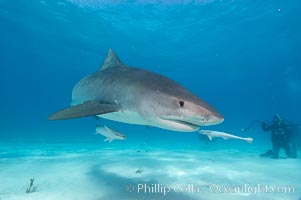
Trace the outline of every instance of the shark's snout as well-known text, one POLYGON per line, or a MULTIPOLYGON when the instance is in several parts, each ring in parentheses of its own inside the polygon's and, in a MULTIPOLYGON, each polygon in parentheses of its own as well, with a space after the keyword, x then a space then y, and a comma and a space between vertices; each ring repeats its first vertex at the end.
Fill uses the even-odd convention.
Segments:
POLYGON ((206 125, 214 125, 222 123, 224 121, 224 117, 219 113, 215 112, 216 113, 211 114, 207 120, 207 121, 205 120, 206 125))
POLYGON ((215 115, 210 114, 210 115, 201 116, 197 116, 185 117, 187 118, 182 120, 184 121, 195 125, 202 126, 206 126, 219 124, 223 122, 224 120, 223 116, 219 115, 221 114, 215 115))
POLYGON ((190 132, 197 131, 202 126, 207 126, 219 124, 224 121, 224 117, 212 107, 199 99, 193 96, 190 101, 187 97, 183 105, 176 109, 172 110, 173 106, 170 110, 166 109, 165 115, 163 114, 156 119, 158 119, 157 124, 167 129, 185 132, 190 132))
POLYGON ((217 111, 212 107, 204 102, 199 101, 198 104, 191 104, 189 108, 186 113, 189 115, 186 115, 186 120, 194 124, 201 126, 206 126, 219 124, 223 122, 224 121, 224 117, 217 111))

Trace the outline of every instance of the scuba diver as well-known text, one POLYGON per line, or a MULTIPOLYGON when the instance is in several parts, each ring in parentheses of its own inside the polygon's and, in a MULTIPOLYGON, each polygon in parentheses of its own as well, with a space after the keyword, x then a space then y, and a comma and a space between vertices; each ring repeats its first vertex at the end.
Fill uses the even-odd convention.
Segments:
POLYGON ((268 125, 267 123, 263 122, 261 122, 261 126, 264 132, 271 132, 272 149, 267 151, 267 152, 260 155, 261 156, 266 157, 270 157, 276 159, 279 157, 279 151, 281 148, 284 149, 286 154, 288 158, 296 158, 297 156, 297 151, 295 141, 295 137, 294 132, 292 129, 293 126, 291 126, 283 120, 282 120, 278 114, 276 114, 273 119, 272 124, 268 125))

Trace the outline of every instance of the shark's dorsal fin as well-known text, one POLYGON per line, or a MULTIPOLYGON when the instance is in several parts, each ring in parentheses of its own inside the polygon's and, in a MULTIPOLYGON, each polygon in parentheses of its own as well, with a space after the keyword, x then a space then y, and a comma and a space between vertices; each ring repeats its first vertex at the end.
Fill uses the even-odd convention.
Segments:
POLYGON ((113 50, 110 48, 107 56, 104 62, 99 70, 104 70, 110 68, 123 66, 123 64, 113 50))

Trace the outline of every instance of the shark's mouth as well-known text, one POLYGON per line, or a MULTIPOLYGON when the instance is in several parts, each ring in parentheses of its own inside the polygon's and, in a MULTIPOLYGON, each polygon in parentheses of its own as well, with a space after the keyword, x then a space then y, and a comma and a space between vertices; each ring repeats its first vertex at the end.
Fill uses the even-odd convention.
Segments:
POLYGON ((189 132, 193 132, 199 130, 199 125, 189 121, 185 121, 180 119, 171 118, 167 117, 169 118, 161 118, 159 121, 160 125, 165 128, 168 129, 178 131, 189 132))
POLYGON ((174 121, 174 122, 183 124, 189 126, 194 127, 198 127, 200 126, 191 122, 186 121, 177 119, 168 119, 166 120, 174 121))

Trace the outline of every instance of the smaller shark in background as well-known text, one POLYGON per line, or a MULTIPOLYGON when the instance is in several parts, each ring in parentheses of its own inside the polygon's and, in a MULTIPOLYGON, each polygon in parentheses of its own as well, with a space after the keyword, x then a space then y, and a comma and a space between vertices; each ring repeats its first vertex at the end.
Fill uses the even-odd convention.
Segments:
POLYGON ((210 140, 211 140, 216 137, 220 137, 226 140, 227 139, 236 139, 243 140, 249 143, 252 143, 253 142, 253 138, 244 138, 237 136, 233 135, 223 132, 208 130, 201 130, 198 132, 204 135, 207 135, 209 139, 210 140))
POLYGON ((126 136, 106 126, 97 126, 96 129, 96 133, 94 134, 99 134, 104 136, 107 138, 103 141, 107 141, 112 142, 114 140, 122 140, 126 139, 126 136))

